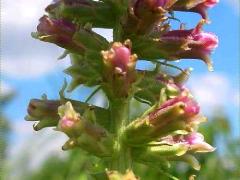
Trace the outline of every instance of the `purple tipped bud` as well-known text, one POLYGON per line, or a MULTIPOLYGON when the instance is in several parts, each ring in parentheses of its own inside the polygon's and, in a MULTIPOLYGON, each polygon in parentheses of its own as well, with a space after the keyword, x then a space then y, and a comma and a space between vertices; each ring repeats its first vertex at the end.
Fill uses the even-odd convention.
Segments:
POLYGON ((219 1, 220 0, 199 0, 194 2, 190 2, 194 0, 189 0, 187 1, 178 1, 172 8, 173 10, 180 11, 186 11, 199 13, 202 17, 202 18, 207 19, 207 9, 210 8, 214 7, 219 1))
POLYGON ((36 131, 43 129, 41 128, 56 126, 58 123, 59 117, 57 113, 57 110, 60 105, 60 101, 50 100, 46 100, 32 99, 29 104, 28 107, 27 112, 28 110, 28 115, 24 118, 28 121, 38 121, 33 126, 36 131))
POLYGON ((38 32, 42 35, 57 35, 62 36, 62 38, 67 40, 72 37, 76 30, 76 29, 75 25, 70 22, 60 19, 52 19, 45 15, 41 18, 39 19, 40 23, 37 27, 38 32))
POLYGON ((49 17, 45 15, 39 20, 40 22, 37 28, 38 31, 36 35, 34 34, 37 38, 43 41, 54 43, 61 47, 74 51, 80 52, 80 53, 84 51, 84 46, 81 44, 73 40, 73 36, 77 30, 76 26, 72 23, 68 21, 61 19, 54 19, 49 17))
POLYGON ((212 67, 212 64, 209 58, 209 56, 214 49, 218 46, 218 40, 217 36, 212 33, 210 33, 202 32, 201 28, 203 23, 203 21, 198 24, 196 28, 189 30, 176 30, 170 31, 162 35, 160 38, 163 43, 163 47, 168 45, 177 46, 181 45, 179 50, 177 51, 173 48, 171 53, 171 49, 169 52, 170 56, 169 58, 175 59, 179 59, 183 58, 188 59, 202 59, 208 66, 211 71, 212 67))

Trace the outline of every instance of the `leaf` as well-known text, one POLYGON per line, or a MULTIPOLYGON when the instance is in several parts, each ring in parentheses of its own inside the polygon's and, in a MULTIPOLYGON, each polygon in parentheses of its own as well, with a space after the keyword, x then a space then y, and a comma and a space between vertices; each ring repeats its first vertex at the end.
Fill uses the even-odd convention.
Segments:
POLYGON ((133 52, 137 54, 139 59, 151 61, 153 61, 157 59, 165 59, 167 56, 163 54, 164 53, 160 51, 160 47, 157 41, 155 41, 149 37, 144 37, 132 36, 131 39, 133 45, 132 50, 133 48, 133 52))
POLYGON ((72 54, 70 55, 72 62, 72 66, 71 66, 64 71, 64 72, 72 77, 72 80, 68 88, 68 91, 72 91, 77 87, 80 85, 84 85, 90 87, 92 87, 100 84, 101 82, 102 75, 101 74, 102 68, 102 64, 101 60, 95 52, 91 51, 93 54, 90 53, 85 56, 89 56, 88 57, 80 56, 82 55, 72 54))
POLYGON ((160 97, 160 93, 161 89, 165 87, 165 85, 156 79, 157 75, 157 72, 153 71, 145 71, 144 73, 143 71, 144 76, 141 81, 141 82, 137 84, 135 88, 137 89, 137 91, 134 96, 137 99, 135 100, 141 99, 145 101, 150 102, 151 105, 153 105, 157 102, 158 102, 160 97))

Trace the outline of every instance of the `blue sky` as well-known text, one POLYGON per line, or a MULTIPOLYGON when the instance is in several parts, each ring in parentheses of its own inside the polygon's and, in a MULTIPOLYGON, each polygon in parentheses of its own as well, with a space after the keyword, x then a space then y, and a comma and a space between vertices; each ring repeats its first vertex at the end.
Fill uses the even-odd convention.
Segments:
MULTIPOLYGON (((57 57, 64 51, 54 45, 41 42, 31 38, 30 33, 35 30, 39 18, 43 13, 43 8, 51 1, 47 0, 35 1, 37 0, 18 0, 17 2, 12 0, 6 0, 2 2, 2 40, 1 44, 2 48, 2 70, 1 85, 4 92, 8 92, 12 90, 16 90, 16 96, 8 106, 4 109, 6 114, 11 121, 13 128, 13 135, 20 145, 26 142, 22 139, 32 135, 32 129, 30 123, 26 123, 23 118, 26 114, 26 110, 28 103, 31 98, 39 98, 43 93, 47 94, 49 98, 57 98, 59 89, 61 88, 65 76, 61 71, 69 65, 69 58, 62 61, 57 61, 57 57)), ((239 72, 240 66, 239 61, 240 57, 239 52, 240 47, 239 44, 239 24, 240 20, 239 15, 239 0, 222 0, 217 6, 209 11, 209 16, 212 22, 204 27, 205 31, 213 32, 219 36, 219 46, 213 54, 212 58, 214 62, 214 72, 208 72, 206 67, 201 61, 195 60, 184 60, 177 64, 185 68, 190 66, 194 68, 193 74, 188 84, 192 89, 195 94, 205 113, 210 114, 212 108, 220 105, 224 107, 231 120, 235 136, 240 136, 239 107, 239 72)), ((175 15, 187 24, 186 28, 193 28, 199 20, 199 15, 191 13, 178 13, 175 15)), ((84 98, 89 92, 89 88, 82 88, 74 92, 74 97, 84 98)), ((106 36, 111 37, 108 31, 100 31, 106 36)))

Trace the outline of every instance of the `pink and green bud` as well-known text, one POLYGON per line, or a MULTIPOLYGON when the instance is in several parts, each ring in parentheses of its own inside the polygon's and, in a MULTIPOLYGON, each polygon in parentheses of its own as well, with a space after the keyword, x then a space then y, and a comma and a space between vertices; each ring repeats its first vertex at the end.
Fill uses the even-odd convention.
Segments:
POLYGON ((115 97, 119 98, 120 97, 124 97, 128 96, 130 90, 131 92, 132 84, 132 83, 136 81, 136 72, 135 68, 137 59, 137 55, 135 54, 131 54, 131 42, 130 40, 126 40, 123 44, 119 42, 115 42, 112 44, 110 49, 106 51, 101 51, 101 52, 103 59, 104 68, 103 77, 104 81, 110 83, 103 87, 103 88, 108 91, 107 96, 112 98, 115 97))
POLYGON ((73 37, 76 31, 77 31, 77 27, 71 22, 63 19, 57 19, 51 18, 45 15, 38 21, 40 21, 39 25, 37 27, 37 33, 33 34, 33 36, 43 41, 44 41, 56 44, 61 47, 75 52, 82 53, 84 52, 85 48, 82 44, 78 42, 73 40, 73 37))
POLYGON ((204 141, 204 136, 201 134, 196 132, 192 132, 192 133, 183 136, 183 143, 187 143, 185 144, 189 145, 191 151, 196 152, 211 152, 215 150, 216 149, 204 141))
POLYGON ((204 136, 200 133, 196 132, 192 132, 186 135, 182 135, 168 136, 164 138, 162 138, 163 141, 161 142, 165 142, 172 145, 179 144, 181 144, 187 147, 188 149, 188 151, 202 153, 211 152, 215 150, 215 148, 210 145, 206 142, 204 140, 204 136))
POLYGON ((71 102, 67 102, 67 103, 59 107, 58 110, 59 115, 61 118, 59 121, 57 129, 65 133, 69 138, 69 140, 63 145, 62 149, 65 150, 71 149, 77 147, 79 147, 97 156, 108 156, 111 154, 112 138, 105 129, 87 120, 74 110, 73 106, 72 106, 71 102), (108 149, 107 146, 111 146, 108 149))
POLYGON ((184 104, 183 109, 184 113, 187 117, 191 117, 197 115, 199 112, 200 108, 196 102, 192 99, 185 95, 181 95, 179 96, 174 98, 167 101, 160 106, 159 110, 163 110, 168 107, 172 106, 178 103, 182 103, 184 104))
POLYGON ((123 70, 121 71, 126 71, 127 67, 128 62, 129 64, 130 56, 130 51, 127 47, 123 46, 117 47, 119 46, 113 46, 112 49, 113 47, 114 56, 112 60, 113 65, 117 68, 119 68, 123 70))
POLYGON ((178 1, 172 8, 173 10, 180 11, 186 11, 199 13, 202 17, 203 19, 207 19, 207 9, 210 8, 214 7, 219 1, 220 0, 188 0, 186 1, 178 1))
POLYGON ((160 40, 162 42, 162 46, 161 47, 175 46, 175 44, 178 48, 180 45, 180 49, 177 50, 173 48, 174 49, 168 49, 171 50, 167 53, 171 53, 170 54, 168 59, 182 59, 180 58, 189 59, 202 59, 208 66, 209 70, 213 69, 211 60, 210 60, 209 56, 214 49, 218 46, 218 38, 215 34, 211 33, 204 32, 201 30, 203 22, 202 20, 197 26, 196 28, 189 30, 175 30, 167 32, 161 35, 160 40))
POLYGON ((81 138, 85 137, 92 141, 96 142, 102 140, 102 139, 107 137, 108 135, 107 131, 103 128, 87 120, 83 117, 77 112, 74 109, 70 101, 58 108, 58 113, 60 117, 60 118, 57 129, 61 131, 68 135, 70 138, 66 145, 76 144, 78 144, 83 141, 85 141, 81 138), (73 140, 78 142, 73 142, 73 140), (70 143, 69 142, 73 143, 68 144, 70 143))
POLYGON ((134 69, 136 64, 137 56, 136 54, 131 55, 131 44, 130 40, 126 40, 123 44, 119 42, 114 42, 109 51, 102 51, 103 61, 104 59, 104 64, 111 69, 116 73, 122 74, 132 70, 134 69))
POLYGON ((78 137, 81 135, 84 128, 84 123, 79 113, 76 112, 73 107, 71 103, 69 102, 66 103, 66 104, 59 107, 58 109, 58 113, 60 117, 60 119, 58 125, 58 129, 63 132, 67 134, 70 137, 78 137))
POLYGON ((126 129, 126 141, 133 144, 144 143, 157 139, 155 138, 163 137, 169 134, 176 132, 191 132, 195 130, 198 126, 198 124, 205 121, 205 117, 199 114, 199 109, 200 109, 198 105, 192 98, 188 96, 186 92, 183 92, 182 94, 172 99, 170 99, 163 103, 159 108, 155 109, 144 117, 137 119, 130 124, 126 129))

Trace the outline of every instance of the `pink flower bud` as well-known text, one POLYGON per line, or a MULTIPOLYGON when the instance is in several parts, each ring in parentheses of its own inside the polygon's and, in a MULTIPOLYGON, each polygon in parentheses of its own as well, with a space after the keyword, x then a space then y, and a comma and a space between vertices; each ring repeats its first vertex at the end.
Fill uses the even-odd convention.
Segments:
POLYGON ((71 22, 67 21, 63 19, 54 19, 45 15, 38 21, 40 21, 39 25, 37 27, 38 32, 37 33, 35 36, 37 36, 37 38, 43 41, 54 43, 61 47, 71 50, 79 52, 83 52, 84 48, 85 47, 81 44, 77 42, 73 41, 73 36, 75 33, 77 29, 75 25, 71 22))
POLYGON ((181 142, 186 144, 189 145, 190 149, 191 150, 195 152, 211 152, 215 150, 215 148, 214 148, 210 145, 204 141, 204 136, 200 133, 196 132, 192 132, 192 133, 186 135, 181 138, 180 141, 181 142))
POLYGON ((126 40, 124 44, 117 42, 113 43, 113 44, 110 50, 106 51, 102 51, 104 62, 107 66, 113 68, 115 72, 123 73, 128 71, 131 67, 136 65, 135 64, 137 58, 135 54, 133 55, 131 55, 131 49, 130 51, 131 43, 129 40, 126 40))
POLYGON ((164 103, 160 106, 159 110, 161 110, 180 102, 184 103, 184 112, 186 116, 190 117, 198 114, 200 109, 200 108, 196 102, 192 99, 187 96, 181 95, 177 97, 169 100, 164 103))
POLYGON ((192 8, 192 11, 195 12, 199 13, 204 19, 207 19, 207 12, 206 12, 208 8, 211 8, 215 6, 219 1, 220 0, 205 0, 205 1, 196 6, 197 7, 192 8))
POLYGON ((172 53, 170 50, 169 53, 169 58, 178 59, 202 59, 208 66, 211 71, 212 67, 212 64, 209 58, 209 56, 214 49, 218 46, 218 37, 212 33, 202 32, 201 28, 204 21, 201 21, 197 26, 196 28, 188 30, 175 30, 167 32, 160 37, 160 38, 163 43, 163 47, 169 44, 173 45, 175 44, 178 48, 180 44, 182 46, 181 47, 177 52, 176 49, 172 49, 172 53))
POLYGON ((219 4, 219 0, 205 0, 207 1, 203 2, 204 6, 208 7, 212 7, 216 5, 218 2, 219 4))
POLYGON ((119 47, 113 47, 114 55, 113 59, 112 59, 113 61, 112 62, 114 66, 119 68, 123 70, 124 71, 126 71, 127 67, 128 62, 129 64, 130 59, 130 55, 131 55, 130 51, 127 47, 123 46, 119 47))
POLYGON ((59 126, 60 125, 61 130, 63 130, 63 131, 70 128, 73 128, 74 124, 74 120, 72 119, 66 118, 68 117, 64 117, 60 120, 59 124, 60 122, 59 126))
POLYGON ((172 8, 173 10, 180 11, 186 11, 199 13, 202 17, 203 19, 207 19, 207 12, 206 12, 208 8, 211 8, 215 6, 219 1, 220 0, 205 0, 201 1, 199 0, 199 2, 197 1, 191 5, 191 3, 189 2, 187 3, 184 1, 185 2, 179 1, 175 4, 174 5, 172 8))
POLYGON ((82 132, 83 126, 83 121, 79 113, 76 112, 73 107, 71 103, 72 102, 67 102, 67 103, 61 106, 60 105, 58 109, 58 113, 60 117, 60 119, 58 125, 58 129, 63 132, 67 134, 70 137, 79 137, 82 132))
POLYGON ((45 15, 41 18, 40 19, 40 23, 37 27, 38 32, 43 35, 56 35, 61 36, 58 38, 62 38, 63 42, 65 39, 66 41, 71 40, 72 37, 76 30, 76 29, 75 25, 70 22, 66 21, 62 19, 52 19, 45 15))
POLYGON ((198 143, 202 143, 204 139, 203 135, 199 133, 195 132, 191 133, 187 135, 183 136, 183 137, 182 141, 190 145, 196 144, 198 143))
POLYGON ((211 152, 215 150, 215 148, 210 145, 206 142, 204 140, 204 136, 200 133, 196 132, 192 132, 186 135, 179 135, 171 136, 171 135, 161 138, 161 141, 171 145, 178 144, 183 144, 188 147, 189 150, 195 152, 211 152))

